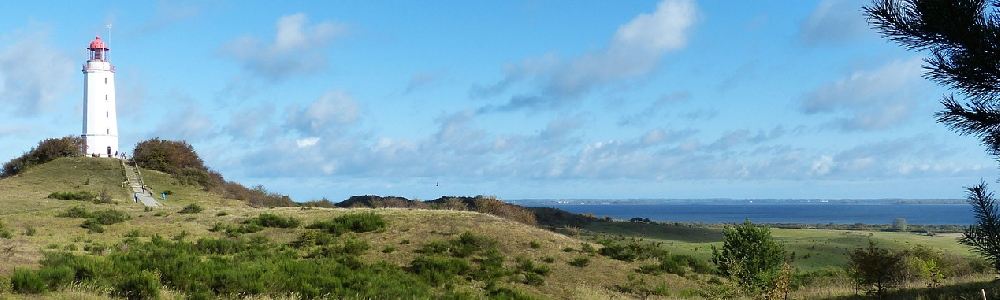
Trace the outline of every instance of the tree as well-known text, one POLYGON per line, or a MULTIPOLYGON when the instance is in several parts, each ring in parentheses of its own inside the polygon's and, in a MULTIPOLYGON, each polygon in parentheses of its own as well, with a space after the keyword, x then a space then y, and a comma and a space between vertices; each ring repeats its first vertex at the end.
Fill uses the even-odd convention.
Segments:
POLYGON ((712 262, 717 265, 720 274, 734 280, 747 293, 753 295, 760 295, 765 294, 773 288, 780 274, 781 267, 785 256, 784 246, 773 239, 769 227, 755 225, 748 219, 742 224, 724 227, 724 241, 721 249, 712 246, 712 262))
POLYGON ((139 142, 134 149, 132 157, 135 162, 146 168, 157 170, 170 174, 178 175, 186 168, 192 168, 197 170, 208 171, 202 160, 194 150, 192 146, 184 141, 161 140, 157 138, 139 142))
POLYGON ((971 246, 973 250, 981 254, 992 264, 994 271, 1000 273, 1000 219, 992 192, 989 193, 986 182, 982 182, 978 185, 970 187, 966 187, 968 194, 967 198, 969 203, 973 206, 973 211, 977 220, 975 224, 970 226, 965 229, 963 235, 960 239, 960 243, 971 246))
POLYGON ((4 163, 0 178, 16 175, 33 166, 43 164, 61 157, 66 157, 83 155, 84 141, 82 137, 76 136, 67 136, 62 138, 50 138, 39 142, 38 146, 25 153, 21 156, 4 163))
POLYGON ((892 223, 892 229, 898 231, 903 232, 907 231, 907 222, 905 218, 895 218, 892 223))
POLYGON ((849 258, 847 268, 848 272, 854 281, 856 288, 865 290, 866 294, 876 296, 881 299, 887 290, 895 287, 903 283, 904 278, 903 274, 905 270, 904 257, 905 253, 893 253, 886 249, 876 247, 876 243, 870 239, 867 248, 858 248, 849 253, 849 258))
MULTIPOLYGON (((938 122, 963 135, 972 135, 978 138, 990 154, 1000 160, 1000 9, 1000 0, 875 0, 872 6, 866 6, 864 10, 871 24, 887 38, 911 50, 928 51, 931 55, 925 59, 926 78, 955 90, 963 97, 963 101, 956 100, 954 95, 945 95, 941 101, 945 108, 935 114, 938 122)), ((961 240, 992 262, 995 270, 1000 272, 1000 234, 994 200, 985 183, 972 187, 967 187, 969 203, 973 206, 978 224, 969 227, 961 240)))

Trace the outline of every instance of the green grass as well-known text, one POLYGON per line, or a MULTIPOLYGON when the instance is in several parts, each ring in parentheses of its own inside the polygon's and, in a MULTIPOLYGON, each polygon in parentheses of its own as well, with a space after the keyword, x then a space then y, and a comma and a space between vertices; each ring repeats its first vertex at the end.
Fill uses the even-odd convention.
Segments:
MULTIPOLYGON (((917 245, 922 245, 945 252, 973 256, 968 247, 958 243, 956 234, 942 234, 933 236, 904 232, 875 232, 821 229, 780 229, 772 228, 772 237, 785 244, 788 254, 795 253, 795 259, 791 266, 805 272, 817 271, 830 267, 841 267, 847 264, 847 253, 856 248, 866 247, 870 237, 883 247, 898 251, 911 249, 917 245)), ((722 240, 721 227, 714 225, 705 226, 669 225, 623 222, 608 223, 600 222, 592 224, 585 229, 593 233, 611 236, 622 236, 641 237, 648 241, 659 242, 672 253, 689 255, 702 259, 711 259, 711 246, 720 247, 722 240)))

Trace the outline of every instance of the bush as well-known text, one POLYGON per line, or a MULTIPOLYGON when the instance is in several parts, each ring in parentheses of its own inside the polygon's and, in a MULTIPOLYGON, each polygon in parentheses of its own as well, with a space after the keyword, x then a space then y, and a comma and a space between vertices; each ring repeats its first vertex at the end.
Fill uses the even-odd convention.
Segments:
POLYGON ((243 223, 251 224, 252 223, 257 224, 264 227, 277 228, 284 228, 289 229, 296 228, 300 225, 300 221, 294 218, 290 217, 286 217, 274 214, 266 213, 260 215, 256 218, 249 219, 243 223))
POLYGON ((620 243, 609 239, 605 239, 598 242, 605 246, 596 252, 602 255, 617 260, 632 262, 639 260, 651 259, 655 258, 662 259, 668 257, 668 251, 660 247, 654 243, 647 243, 632 239, 625 243, 620 243))
POLYGON ((86 219, 81 225, 82 228, 88 229, 89 234, 90 233, 103 233, 104 231, 103 225, 98 222, 94 219, 86 219))
POLYGON ((721 249, 712 245, 712 261, 717 267, 720 274, 733 280, 748 294, 754 295, 763 294, 773 285, 778 278, 785 255, 784 245, 780 244, 771 237, 770 227, 754 225, 749 219, 742 224, 725 227, 723 233, 724 241, 721 249))
POLYGON ((58 214, 57 217, 72 218, 89 218, 90 214, 87 209, 81 206, 75 206, 70 208, 65 212, 58 214))
POLYGON ((118 281, 114 286, 111 295, 118 297, 122 297, 131 300, 158 299, 160 295, 160 284, 159 279, 154 273, 144 270, 137 273, 128 274, 124 276, 123 280, 118 281))
POLYGON ((3 164, 0 174, 0 178, 12 176, 16 175, 31 167, 38 165, 43 164, 61 157, 79 156, 84 154, 83 148, 85 146, 83 138, 78 136, 68 136, 63 138, 53 139, 47 139, 39 142, 38 146, 25 153, 21 156, 11 160, 3 164))
POLYGON ((9 239, 13 237, 13 234, 6 228, 2 222, 0 222, 0 238, 2 238, 9 239))
POLYGON ((66 200, 92 201, 96 199, 97 195, 89 191, 81 191, 77 192, 55 192, 51 193, 46 197, 51 199, 66 200))
POLYGON ((590 258, 586 257, 577 257, 568 263, 568 264, 575 267, 584 267, 588 266, 590 262, 590 258))
POLYGON ((94 220, 98 223, 102 225, 110 225, 120 223, 131 219, 131 216, 124 212, 116 210, 110 209, 109 210, 97 211, 91 213, 89 217, 94 220))
POLYGON ((472 269, 468 262, 464 259, 429 256, 418 256, 410 264, 409 270, 427 283, 434 286, 440 286, 451 281, 457 276, 465 275, 470 273, 472 269))
POLYGON ((19 269, 14 269, 11 279, 12 288, 14 292, 20 293, 25 294, 23 293, 39 294, 44 293, 47 289, 46 284, 40 276, 35 272, 29 270, 19 269))
POLYGON ((190 204, 186 206, 181 210, 177 213, 184 214, 194 214, 199 213, 203 211, 203 209, 200 205, 196 204, 190 204))
POLYGON ((329 221, 319 221, 309 225, 305 228, 312 229, 321 229, 338 236, 347 232, 351 232, 360 233, 384 230, 388 225, 386 221, 379 215, 374 213, 359 213, 355 214, 349 214, 337 217, 329 221))
POLYGON ((74 280, 75 273, 73 269, 67 266, 58 266, 54 267, 42 268, 37 271, 38 277, 45 283, 48 290, 57 290, 62 287, 72 284, 74 280))

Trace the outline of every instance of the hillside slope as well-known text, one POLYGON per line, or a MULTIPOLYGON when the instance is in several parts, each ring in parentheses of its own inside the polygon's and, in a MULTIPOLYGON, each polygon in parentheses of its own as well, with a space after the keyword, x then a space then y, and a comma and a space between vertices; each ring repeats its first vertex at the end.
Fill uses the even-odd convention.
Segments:
MULTIPOLYGON (((692 294, 701 287, 700 281, 669 274, 655 276, 638 274, 634 271, 646 262, 624 262, 581 251, 585 244, 601 248, 584 241, 490 215, 464 211, 403 209, 289 208, 253 208, 240 201, 228 200, 195 186, 179 184, 167 174, 143 170, 145 181, 157 194, 169 190, 172 194, 162 201, 163 207, 147 208, 132 202, 131 193, 121 185, 123 178, 120 163, 115 159, 62 158, 28 170, 20 175, 0 180, 0 223, 13 235, 9 239, 0 238, 0 285, 17 268, 37 269, 45 251, 65 251, 79 255, 106 256, 117 251, 129 251, 119 243, 131 237, 139 242, 148 242, 156 235, 177 240, 194 241, 204 238, 233 240, 220 227, 235 226, 263 214, 273 214, 298 220, 304 225, 361 212, 372 212, 384 218, 389 226, 376 232, 348 233, 340 239, 360 239, 371 246, 358 257, 367 263, 386 262, 406 269, 419 257, 426 254, 424 247, 435 242, 444 243, 457 239, 467 232, 497 241, 496 248, 503 254, 505 266, 514 267, 526 261, 548 269, 543 283, 525 284, 525 280, 505 277, 500 284, 539 298, 566 299, 631 298, 639 295, 623 293, 614 288, 641 282, 646 285, 669 287, 672 295, 692 294), (103 226, 103 233, 92 233, 81 226, 81 219, 56 217, 76 206, 90 211, 113 209, 127 213, 131 218, 121 223, 103 226), (97 204, 87 201, 47 199, 50 193, 80 191, 105 195, 112 203, 97 204), (196 213, 179 213, 185 206, 196 204, 204 210, 196 213), (590 262, 585 266, 570 266, 571 262, 585 257, 590 262)), ((239 238, 265 237, 276 245, 289 245, 316 230, 300 226, 295 228, 266 228, 239 238)), ((108 298, 107 290, 73 285, 45 295, 54 298, 108 298)), ((444 289, 455 289, 488 298, 482 280, 458 281, 466 286, 436 288, 439 292, 444 289)), ((162 295, 169 297, 183 297, 184 293, 166 288, 162 295)), ((8 283, 0 287, 0 296, 11 293, 8 283)))

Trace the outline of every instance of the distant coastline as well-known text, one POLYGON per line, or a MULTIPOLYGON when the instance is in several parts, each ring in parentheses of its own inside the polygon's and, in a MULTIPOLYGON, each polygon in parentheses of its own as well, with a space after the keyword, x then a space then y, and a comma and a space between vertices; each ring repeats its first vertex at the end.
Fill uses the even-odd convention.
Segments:
POLYGON ((540 206, 557 204, 562 205, 653 205, 676 204, 698 204, 702 205, 719 204, 729 205, 740 204, 820 204, 818 203, 859 205, 870 204, 876 205, 897 204, 967 204, 966 200, 962 199, 906 199, 896 198, 874 199, 743 199, 721 198, 706 198, 704 199, 521 199, 507 200, 508 202, 524 206, 540 206))
POLYGON ((911 224, 934 225, 971 225, 975 220, 969 204, 962 200, 938 199, 913 200, 909 199, 832 200, 804 199, 791 200, 787 199, 776 200, 771 199, 736 200, 728 199, 612 200, 582 200, 578 199, 546 200, 517 200, 509 202, 526 207, 549 207, 564 210, 572 213, 624 220, 640 218, 658 222, 683 222, 728 223, 741 222, 747 219, 759 223, 842 224, 889 224, 898 218, 906 219, 911 224))

